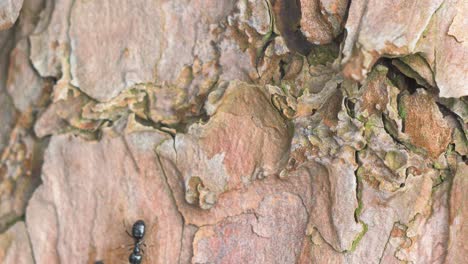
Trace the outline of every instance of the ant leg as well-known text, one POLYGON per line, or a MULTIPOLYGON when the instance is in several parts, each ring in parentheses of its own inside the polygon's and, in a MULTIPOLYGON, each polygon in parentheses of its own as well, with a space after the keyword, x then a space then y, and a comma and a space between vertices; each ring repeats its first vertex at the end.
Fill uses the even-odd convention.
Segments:
MULTIPOLYGON (((156 230, 158 226, 157 220, 158 222, 157 218, 157 216, 155 220, 156 221, 154 221, 149 230, 148 234, 152 234, 152 232, 155 226, 156 226, 156 230)), ((140 244, 143 246, 148 247, 153 247, 154 245, 152 244, 148 246, 146 246, 148 245, 144 242, 140 244)))
POLYGON ((133 238, 133 237, 129 232, 126 224, 124 218, 122 221, 125 231, 129 237, 133 238))
POLYGON ((149 233, 152 233, 153 230, 156 225, 156 230, 158 227, 158 223, 157 216, 153 224, 154 225, 152 225, 149 233))
POLYGON ((111 251, 120 250, 127 248, 130 250, 132 250, 132 249, 134 245, 133 244, 130 244, 126 245, 121 245, 115 248, 112 248, 111 251))

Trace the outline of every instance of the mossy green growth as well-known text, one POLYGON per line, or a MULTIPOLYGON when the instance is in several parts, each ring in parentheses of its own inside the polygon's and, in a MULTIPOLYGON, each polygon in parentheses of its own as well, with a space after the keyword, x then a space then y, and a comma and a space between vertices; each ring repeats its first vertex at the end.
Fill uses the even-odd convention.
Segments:
POLYGON ((441 170, 445 169, 445 166, 441 164, 438 162, 434 162, 433 167, 434 169, 441 170))
POLYGON ((446 182, 446 180, 452 178, 453 176, 451 171, 449 170, 451 169, 447 169, 445 170, 441 170, 438 176, 434 180, 433 178, 432 188, 432 192, 433 192, 440 186, 446 182))
POLYGON ((350 252, 354 252, 357 247, 357 246, 367 232, 368 230, 368 225, 365 223, 361 221, 359 222, 362 224, 363 228, 362 232, 358 234, 358 235, 354 241, 353 240, 352 245, 350 251, 350 252))
POLYGON ((336 46, 331 44, 327 45, 314 45, 312 48, 310 53, 308 54, 307 59, 308 63, 312 66, 321 65, 325 65, 334 61, 338 56, 338 50, 336 46))
POLYGON ((356 193, 358 205, 356 209, 355 210, 354 214, 356 221, 359 221, 359 217, 362 212, 363 207, 362 198, 362 192, 360 188, 359 187, 362 186, 362 179, 360 175, 362 175, 363 171, 363 167, 359 167, 356 173, 356 179, 358 187, 357 189, 357 195, 356 193))
POLYGON ((369 138, 374 134, 379 133, 380 125, 381 125, 380 118, 379 116, 373 115, 372 116, 368 118, 364 121, 360 121, 364 123, 364 134, 367 139, 371 139, 369 138))
POLYGON ((355 251, 356 248, 360 241, 368 231, 368 225, 364 222, 359 219, 360 214, 361 215, 363 208, 362 196, 362 192, 361 188, 363 183, 362 182, 363 167, 359 167, 355 173, 356 177, 357 187, 356 194, 358 205, 354 212, 355 220, 359 222, 362 225, 363 229, 353 241, 352 244, 350 251, 351 252, 355 251))
POLYGON ((257 49, 256 54, 257 58, 259 58, 263 56, 265 51, 269 44, 273 41, 276 36, 276 34, 271 30, 268 32, 263 36, 261 41, 262 45, 257 49))
POLYGON ((404 165, 406 164, 406 158, 404 154, 398 151, 390 151, 386 153, 385 158, 385 163, 388 167, 394 171, 398 170, 400 168, 404 165))
POLYGON ((401 102, 399 102, 398 105, 398 112, 399 116, 404 120, 405 118, 406 120, 407 114, 406 110, 401 102))

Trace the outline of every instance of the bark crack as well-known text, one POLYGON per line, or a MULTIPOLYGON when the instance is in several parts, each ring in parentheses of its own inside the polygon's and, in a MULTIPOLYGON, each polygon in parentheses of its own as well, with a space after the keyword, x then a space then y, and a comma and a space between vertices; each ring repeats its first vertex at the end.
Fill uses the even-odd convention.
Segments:
POLYGON ((386 242, 384 247, 382 251, 382 253, 379 259, 379 262, 377 263, 381 264, 386 250, 391 238, 391 234, 393 229, 398 222, 399 224, 398 220, 397 222, 394 222, 392 229, 390 232, 390 234, 388 236, 387 242, 386 242))
POLYGON ((162 174, 161 178, 162 178, 164 186, 164 188, 167 192, 171 199, 175 207, 181 218, 182 224, 182 233, 180 241, 179 252, 179 258, 178 263, 181 263, 181 257, 182 253, 185 230, 186 223, 185 218, 183 214, 179 208, 174 194, 170 186, 168 181, 168 177, 162 162, 161 159, 160 155, 155 151, 156 159, 157 157, 158 164, 161 170, 162 174))

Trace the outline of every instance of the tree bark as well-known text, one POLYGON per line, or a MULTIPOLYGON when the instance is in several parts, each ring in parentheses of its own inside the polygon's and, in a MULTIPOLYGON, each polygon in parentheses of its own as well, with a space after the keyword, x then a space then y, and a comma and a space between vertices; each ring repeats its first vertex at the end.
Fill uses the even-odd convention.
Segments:
POLYGON ((467 152, 468 102, 468 36, 466 32, 468 5, 462 0, 389 1, 365 0, 209 0, 203 1, 167 0, 26 0, 22 1, 0 0, 0 263, 126 263, 138 239, 127 234, 139 218, 145 222, 143 263, 468 263, 467 230, 465 223, 468 180, 467 152))

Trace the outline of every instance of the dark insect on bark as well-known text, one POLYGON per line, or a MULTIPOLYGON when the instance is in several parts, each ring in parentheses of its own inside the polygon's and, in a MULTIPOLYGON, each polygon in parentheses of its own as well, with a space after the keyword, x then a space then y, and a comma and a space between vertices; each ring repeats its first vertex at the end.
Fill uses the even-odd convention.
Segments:
POLYGON ((146 245, 143 240, 145 233, 146 226, 144 221, 142 220, 138 220, 133 224, 132 228, 132 232, 131 234, 126 231, 128 235, 134 239, 134 245, 132 251, 132 252, 129 257, 129 263, 132 264, 139 264, 141 263, 143 259, 144 251, 141 246, 146 246, 146 245))

